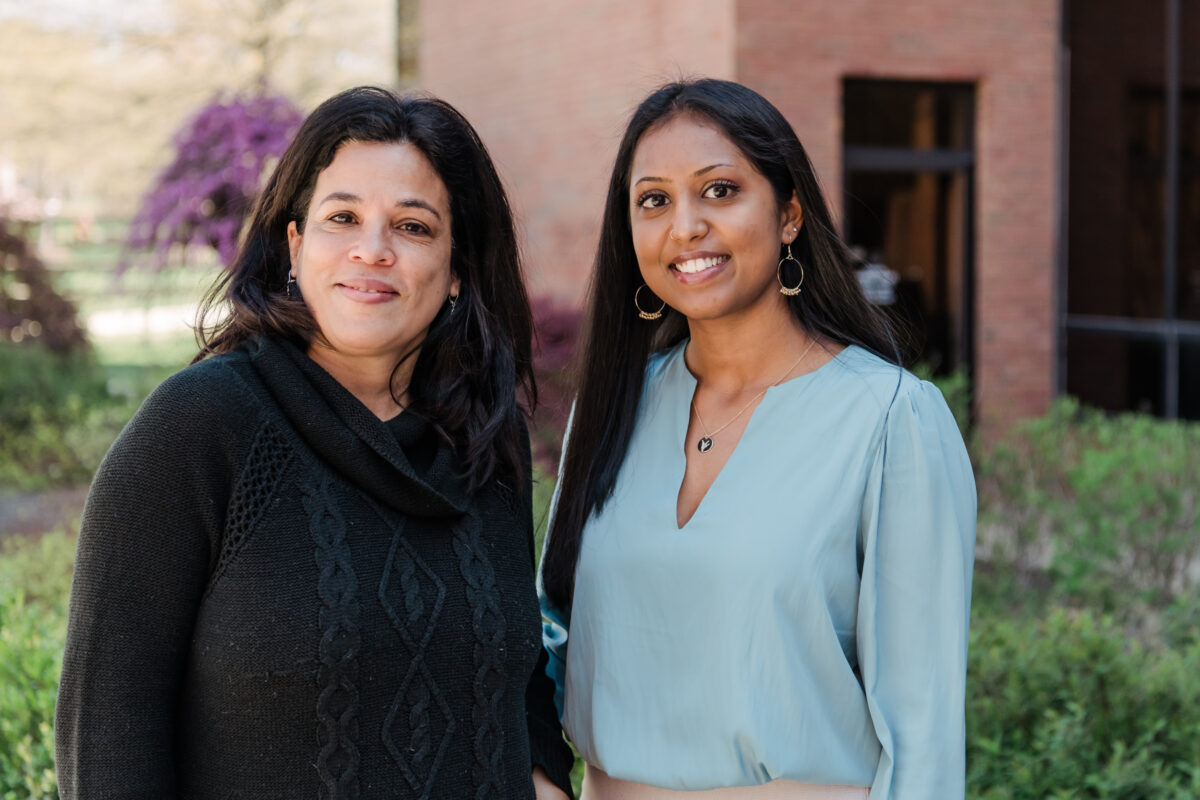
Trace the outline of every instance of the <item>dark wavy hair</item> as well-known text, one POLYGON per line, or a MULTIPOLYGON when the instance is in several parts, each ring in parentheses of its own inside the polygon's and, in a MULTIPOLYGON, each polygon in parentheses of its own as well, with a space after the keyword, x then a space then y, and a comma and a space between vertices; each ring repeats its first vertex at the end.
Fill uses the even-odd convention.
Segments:
POLYGON ((289 297, 286 287, 290 269, 287 228, 291 221, 302 229, 319 173, 331 164, 339 148, 347 142, 410 143, 425 155, 447 188, 450 199, 452 248, 451 268, 462 282, 454 315, 444 307, 435 318, 418 352, 409 388, 409 409, 427 418, 456 449, 471 491, 503 472, 522 484, 525 475, 522 413, 536 406, 536 387, 531 364, 532 319, 522 273, 511 210, 503 186, 483 143, 469 122, 447 102, 423 95, 400 95, 377 87, 356 87, 327 99, 305 121, 276 167, 254 209, 246 235, 228 272, 211 287, 202 307, 198 329, 201 349, 194 361, 233 350, 255 337, 277 335, 305 347, 322 335, 303 299, 289 297))
POLYGON ((619 147, 611 176, 589 294, 573 423, 564 455, 559 496, 542 569, 543 588, 552 602, 563 610, 570 608, 583 526, 590 515, 600 510, 610 497, 631 438, 649 356, 682 340, 687 334, 687 318, 667 307, 661 319, 650 323, 636 318, 633 296, 642 281, 632 241, 630 218, 630 171, 636 147, 645 133, 680 115, 692 115, 722 131, 769 182, 781 207, 795 194, 803 211, 803 223, 791 249, 805 267, 804 292, 786 299, 792 315, 805 331, 823 341, 858 345, 898 364, 903 360, 897 338, 884 316, 866 301, 853 272, 853 259, 837 234, 809 158, 789 123, 767 99, 743 85, 723 80, 705 79, 670 83, 653 92, 635 109, 619 147))

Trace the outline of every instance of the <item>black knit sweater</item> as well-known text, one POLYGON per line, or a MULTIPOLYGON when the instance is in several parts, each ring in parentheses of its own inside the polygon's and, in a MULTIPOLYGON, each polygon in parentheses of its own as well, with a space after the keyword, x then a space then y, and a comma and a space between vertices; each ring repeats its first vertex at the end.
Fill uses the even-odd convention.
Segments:
POLYGON ((531 770, 537 764, 568 793, 571 755, 561 736, 543 663, 534 577, 529 480, 504 476, 470 497, 459 482, 452 449, 411 412, 382 423, 298 348, 266 339, 238 352, 206 360, 170 378, 149 398, 112 447, 96 475, 80 534, 56 724, 58 777, 64 800, 163 799, 533 798, 531 770))

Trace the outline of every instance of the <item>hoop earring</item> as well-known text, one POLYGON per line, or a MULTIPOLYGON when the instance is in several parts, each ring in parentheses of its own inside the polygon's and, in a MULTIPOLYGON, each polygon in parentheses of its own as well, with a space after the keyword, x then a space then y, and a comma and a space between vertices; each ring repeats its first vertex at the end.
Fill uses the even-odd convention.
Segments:
POLYGON ((648 288, 648 285, 644 283, 635 291, 634 304, 637 311, 638 317, 644 320, 656 320, 662 317, 666 305, 665 301, 661 301, 662 304, 658 310, 651 312, 644 311, 639 303, 639 296, 641 291, 648 288))
POLYGON ((786 256, 778 262, 777 271, 777 280, 780 286, 779 292, 786 296, 794 296, 801 293, 805 277, 803 265, 793 256, 790 246, 788 242, 786 256), (795 286, 789 287, 784 284, 782 273, 783 265, 789 261, 794 262, 800 270, 800 280, 795 286))

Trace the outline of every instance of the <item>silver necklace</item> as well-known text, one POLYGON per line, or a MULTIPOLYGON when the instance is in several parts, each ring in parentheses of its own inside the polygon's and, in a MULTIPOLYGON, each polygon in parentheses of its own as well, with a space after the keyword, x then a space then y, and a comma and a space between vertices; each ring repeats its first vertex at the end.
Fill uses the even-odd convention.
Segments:
POLYGON ((710 433, 701 416, 696 405, 694 395, 692 399, 691 407, 704 433, 697 442, 697 448, 700 453, 708 452, 713 446, 715 436, 735 421, 753 404, 765 395, 769 388, 779 385, 799 364, 807 355, 815 344, 816 339, 812 338, 807 348, 802 352, 800 356, 774 383, 770 384, 758 393, 749 401, 728 421, 710 433))

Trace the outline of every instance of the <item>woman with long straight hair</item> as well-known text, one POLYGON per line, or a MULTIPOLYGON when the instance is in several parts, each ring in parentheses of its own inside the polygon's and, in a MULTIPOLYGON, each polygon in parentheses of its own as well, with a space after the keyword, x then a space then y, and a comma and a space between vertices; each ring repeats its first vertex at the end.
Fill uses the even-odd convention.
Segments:
POLYGON ((236 261, 210 299, 222 313, 192 365, 166 381, 150 396, 108 452, 91 488, 80 533, 55 729, 59 788, 64 798, 250 798, 547 800, 569 796, 571 758, 553 709, 553 685, 545 675, 534 577, 529 446, 522 403, 536 400, 530 362, 531 321, 508 202, 488 153, 467 120, 442 100, 359 86, 328 99, 306 119, 263 191, 236 261))
POLYGON ((760 95, 734 82, 700 80, 663 86, 638 106, 620 144, 610 183, 589 301, 580 382, 565 445, 547 549, 541 567, 546 640, 564 728, 587 763, 583 796, 588 800, 694 797, 805 800, 951 800, 964 794, 964 683, 975 522, 975 486, 962 438, 939 390, 902 369, 897 341, 884 318, 865 301, 801 144, 783 116, 760 95))

